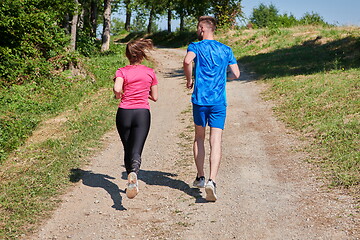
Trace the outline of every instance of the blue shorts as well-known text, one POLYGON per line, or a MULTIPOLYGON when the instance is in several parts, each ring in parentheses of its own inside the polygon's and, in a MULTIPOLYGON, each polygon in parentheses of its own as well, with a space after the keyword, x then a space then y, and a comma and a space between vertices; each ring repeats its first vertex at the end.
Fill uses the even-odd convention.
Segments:
POLYGON ((207 124, 211 127, 217 128, 224 129, 225 122, 226 116, 226 105, 202 106, 194 104, 193 105, 193 113, 194 123, 199 126, 206 127, 207 124))

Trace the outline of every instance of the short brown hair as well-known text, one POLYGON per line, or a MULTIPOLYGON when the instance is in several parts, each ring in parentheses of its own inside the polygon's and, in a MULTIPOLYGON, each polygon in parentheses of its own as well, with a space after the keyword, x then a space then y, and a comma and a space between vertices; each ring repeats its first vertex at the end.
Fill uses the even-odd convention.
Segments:
POLYGON ((210 28, 214 31, 215 31, 216 27, 216 19, 214 17, 208 16, 201 16, 200 18, 199 16, 198 24, 203 23, 204 23, 210 28))
POLYGON ((130 64, 139 63, 141 63, 144 58, 147 59, 148 59, 148 57, 146 53, 146 50, 152 50, 154 46, 153 47, 153 43, 151 39, 146 39, 140 38, 140 39, 129 41, 126 47, 126 55, 130 62, 130 64))

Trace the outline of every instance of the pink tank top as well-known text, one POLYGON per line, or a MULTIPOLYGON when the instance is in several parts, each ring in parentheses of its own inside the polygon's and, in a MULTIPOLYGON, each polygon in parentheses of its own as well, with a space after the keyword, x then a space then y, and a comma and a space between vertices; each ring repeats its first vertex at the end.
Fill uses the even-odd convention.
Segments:
POLYGON ((124 92, 119 105, 119 108, 130 109, 140 109, 138 108, 150 109, 148 98, 149 96, 151 86, 159 84, 153 69, 143 65, 127 65, 127 66, 120 68, 116 71, 115 77, 120 77, 124 79, 123 90, 124 92))

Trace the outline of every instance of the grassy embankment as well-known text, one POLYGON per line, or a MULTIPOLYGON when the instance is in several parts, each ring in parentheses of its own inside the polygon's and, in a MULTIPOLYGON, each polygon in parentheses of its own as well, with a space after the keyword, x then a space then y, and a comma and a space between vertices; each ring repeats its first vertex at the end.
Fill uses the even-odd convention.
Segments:
POLYGON ((232 46, 235 54, 240 62, 245 64, 252 70, 256 72, 260 79, 269 83, 270 87, 265 94, 268 98, 276 101, 276 113, 289 126, 300 132, 312 144, 308 149, 311 153, 312 158, 310 161, 321 166, 333 186, 340 186, 349 187, 355 191, 359 191, 360 179, 360 40, 360 28, 350 27, 333 27, 327 28, 310 26, 287 29, 257 30, 249 30, 220 34, 220 41, 232 46))
POLYGON ((13 124, 10 140, 19 147, 14 151, 1 152, 6 156, 1 160, 0 179, 0 239, 16 239, 23 234, 29 232, 41 220, 46 219, 50 210, 57 206, 58 200, 57 196, 67 188, 71 183, 69 179, 70 170, 82 166, 87 156, 99 148, 99 140, 105 132, 114 126, 113 122, 117 105, 117 100, 113 99, 112 88, 112 77, 117 67, 125 65, 123 45, 113 45, 110 52, 92 57, 84 62, 91 74, 84 76, 73 77, 67 72, 63 72, 61 76, 40 80, 41 84, 26 84, 2 90, 0 96, 2 103, 1 113, 15 120, 7 125, 13 124))

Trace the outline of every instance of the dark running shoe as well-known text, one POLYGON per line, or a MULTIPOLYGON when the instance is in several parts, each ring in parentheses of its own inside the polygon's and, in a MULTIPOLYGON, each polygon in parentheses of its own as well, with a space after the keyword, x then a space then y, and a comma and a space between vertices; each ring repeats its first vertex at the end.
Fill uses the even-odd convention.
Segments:
POLYGON ((196 178, 193 183, 193 187, 202 188, 206 187, 205 186, 205 177, 203 176, 199 177, 196 177, 196 178))

